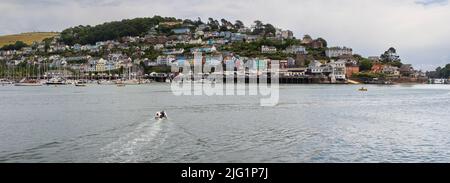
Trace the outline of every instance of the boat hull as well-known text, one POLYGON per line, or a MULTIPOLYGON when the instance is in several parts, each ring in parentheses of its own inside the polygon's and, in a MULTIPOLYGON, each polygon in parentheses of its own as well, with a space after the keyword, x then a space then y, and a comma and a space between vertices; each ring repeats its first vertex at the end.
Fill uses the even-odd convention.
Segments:
POLYGON ((47 85, 66 85, 66 83, 44 83, 47 85))
POLYGON ((13 86, 42 86, 42 84, 38 83, 17 83, 13 86))

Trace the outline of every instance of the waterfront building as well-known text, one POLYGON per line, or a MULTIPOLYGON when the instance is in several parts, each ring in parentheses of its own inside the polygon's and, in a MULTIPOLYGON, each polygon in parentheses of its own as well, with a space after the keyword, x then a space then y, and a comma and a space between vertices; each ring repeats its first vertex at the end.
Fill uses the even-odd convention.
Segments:
POLYGON ((255 58, 256 59, 251 59, 246 61, 243 66, 244 67, 250 71, 252 72, 259 71, 263 71, 267 70, 268 66, 268 64, 269 60, 267 60, 255 58))
POLYGON ((414 69, 411 64, 404 64, 400 67, 399 71, 402 76, 406 76, 407 77, 412 76, 413 72, 414 74, 414 69))
POLYGON ((383 70, 384 65, 380 63, 375 63, 372 65, 371 72, 374 73, 381 73, 383 70))
POLYGON ((400 75, 399 68, 394 66, 386 65, 385 65, 382 70, 382 73, 385 74, 393 76, 398 76, 400 75))
POLYGON ((322 75, 324 71, 324 68, 322 63, 316 60, 315 60, 311 62, 308 66, 307 70, 309 74, 314 75, 322 75))
POLYGON ((175 60, 175 56, 171 55, 166 55, 168 56, 158 56, 156 61, 158 65, 170 65, 172 62, 173 61, 175 60))
POLYGON ((332 48, 328 48, 325 52, 326 52, 326 56, 330 58, 334 58, 339 57, 345 55, 352 55, 353 53, 351 48, 343 47, 330 47, 332 48))
POLYGON ((345 80, 346 78, 346 62, 342 60, 338 61, 331 60, 331 62, 327 64, 328 68, 330 68, 331 73, 330 76, 332 80, 345 80))
POLYGON ((296 66, 296 60, 290 57, 287 59, 287 67, 290 68, 295 68, 296 66))
POLYGON ((97 60, 94 59, 90 59, 88 62, 87 69, 85 69, 89 72, 96 72, 96 70, 97 60))
POLYGON ((351 78, 353 75, 354 74, 359 73, 360 71, 360 69, 358 65, 357 64, 347 63, 346 64, 346 76, 347 78, 351 78))
POLYGON ((224 60, 221 54, 216 54, 218 55, 209 55, 205 56, 205 66, 210 67, 216 67, 222 64, 223 59, 224 60))
POLYGON ((103 58, 99 59, 96 63, 95 70, 97 72, 102 72, 106 71, 106 60, 105 60, 103 58))
POLYGON ((115 69, 120 69, 119 64, 119 62, 118 61, 108 60, 107 62, 106 60, 105 69, 106 71, 117 70, 115 69))
MULTIPOLYGON (((278 61, 279 65, 279 69, 282 70, 284 70, 288 68, 288 60, 271 60, 274 61, 278 61)), ((269 68, 271 68, 271 64, 270 63, 269 68)))

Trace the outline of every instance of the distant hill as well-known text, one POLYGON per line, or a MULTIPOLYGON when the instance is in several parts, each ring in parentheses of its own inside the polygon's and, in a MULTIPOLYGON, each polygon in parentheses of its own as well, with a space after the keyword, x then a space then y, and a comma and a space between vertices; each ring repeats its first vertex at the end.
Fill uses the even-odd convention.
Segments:
MULTIPOLYGON (((82 26, 82 25, 66 29, 61 32, 61 38, 64 43, 69 45, 80 44, 94 44, 99 41, 104 41, 118 39, 122 37, 129 36, 137 36, 146 34, 150 29, 159 24, 163 22, 167 22, 182 21, 172 17, 168 17, 154 16, 154 17, 127 19, 120 21, 107 22, 99 25, 93 26, 82 26)), ((165 29, 165 26, 160 26, 158 31, 163 32, 170 32, 170 29, 165 29)))
POLYGON ((25 33, 13 35, 10 35, 0 36, 0 47, 2 47, 5 45, 13 44, 17 41, 21 41, 29 45, 36 41, 37 42, 39 42, 47 38, 50 38, 55 36, 59 34, 60 33, 50 32, 32 32, 30 33, 25 33))

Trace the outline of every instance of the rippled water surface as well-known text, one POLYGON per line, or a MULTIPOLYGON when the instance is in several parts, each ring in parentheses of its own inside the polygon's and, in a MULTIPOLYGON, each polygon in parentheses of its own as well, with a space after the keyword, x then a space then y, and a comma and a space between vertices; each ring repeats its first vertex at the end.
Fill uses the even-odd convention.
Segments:
POLYGON ((330 85, 282 85, 280 91, 280 103, 275 107, 261 107, 259 98, 254 96, 191 97, 175 97, 170 91, 170 86, 162 83, 145 86, 129 86, 121 88, 114 86, 91 86, 84 88, 77 88, 72 86, 56 87, 24 87, 0 86, 0 162, 450 162, 450 86, 425 85, 403 86, 367 86, 370 92, 357 92, 358 86, 330 85), (155 112, 161 110, 166 110, 170 118, 166 121, 156 121, 152 118, 155 112))

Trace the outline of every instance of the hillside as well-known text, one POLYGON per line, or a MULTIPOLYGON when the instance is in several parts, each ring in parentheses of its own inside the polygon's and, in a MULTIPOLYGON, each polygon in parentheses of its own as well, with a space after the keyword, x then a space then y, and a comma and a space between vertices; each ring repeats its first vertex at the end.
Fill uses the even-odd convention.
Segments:
MULTIPOLYGON (((78 26, 67 29, 61 32, 61 36, 62 40, 65 44, 71 45, 78 44, 94 44, 99 41, 104 41, 118 39, 122 37, 129 36, 137 36, 145 34, 153 27, 157 25, 162 22, 167 22, 182 21, 172 17, 165 17, 155 16, 151 18, 145 18, 125 19, 121 21, 107 22, 99 25, 93 26, 78 26)), ((163 26, 159 27, 163 33, 164 31, 169 32, 171 28, 165 29, 166 27, 163 26)))
POLYGON ((60 33, 48 32, 33 32, 31 33, 25 33, 13 35, 10 35, 0 36, 0 47, 2 47, 5 45, 13 44, 17 41, 21 41, 27 44, 30 44, 36 41, 37 42, 39 42, 47 38, 53 37, 59 34, 60 33))

